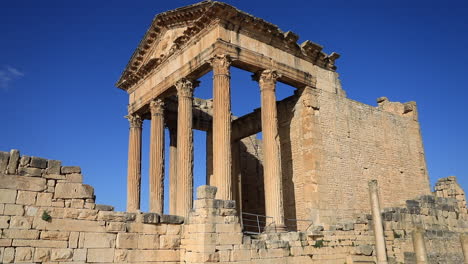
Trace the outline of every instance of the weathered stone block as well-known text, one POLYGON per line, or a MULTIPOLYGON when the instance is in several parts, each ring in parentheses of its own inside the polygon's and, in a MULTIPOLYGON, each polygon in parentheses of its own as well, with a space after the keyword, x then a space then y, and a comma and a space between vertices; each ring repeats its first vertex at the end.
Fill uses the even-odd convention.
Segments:
POLYGON ((43 220, 39 217, 35 217, 33 223, 33 228, 38 229, 50 230, 67 231, 75 231, 98 232, 105 232, 104 222, 98 221, 81 220, 65 219, 53 218, 51 222, 47 222, 43 220))
POLYGON ((61 161, 57 160, 48 160, 47 167, 47 171, 46 169, 47 174, 57 174, 57 175, 61 173, 61 161))
POLYGON ((37 262, 46 262, 50 260, 50 258, 51 250, 47 248, 36 248, 35 250, 34 257, 34 261, 37 262))
POLYGON ((43 191, 47 188, 46 183, 46 179, 34 177, 26 177, 28 176, 21 177, 5 175, 1 177, 0 178, 0 188, 21 190, 34 191, 38 192, 43 191))
POLYGON ((217 190, 217 187, 213 186, 205 185, 197 188, 197 199, 215 199, 216 194, 217 190))
POLYGON ((42 169, 38 168, 26 167, 27 168, 20 167, 18 170, 18 174, 22 176, 39 177, 41 177, 42 173, 42 169))
POLYGON ((33 156, 32 155, 30 162, 30 166, 34 168, 38 168, 43 169, 47 168, 47 160, 45 159, 33 156))
POLYGON ((17 191, 15 190, 4 189, 0 189, 0 203, 10 203, 14 204, 16 200, 17 191))
POLYGON ((84 248, 113 248, 115 244, 116 236, 115 234, 99 233, 87 233, 89 232, 85 233, 84 248))
POLYGON ((152 224, 157 224, 159 223, 160 215, 156 213, 145 213, 144 215, 143 213, 142 221, 143 223, 152 224))
POLYGON ((77 166, 62 166, 61 169, 61 174, 66 174, 77 173, 81 173, 81 168, 77 166))
POLYGON ((13 263, 13 262, 15 258, 15 248, 11 247, 7 247, 9 248, 5 248, 3 255, 3 263, 13 263))
POLYGON ((56 240, 67 241, 69 237, 70 232, 54 231, 42 231, 40 235, 40 238, 43 240, 56 240))
POLYGON ((160 244, 160 248, 165 249, 174 249, 179 247, 180 245, 180 237, 176 235, 163 235, 159 237, 160 244))
POLYGON ((9 153, 7 152, 0 151, 0 174, 2 174, 6 172, 8 165, 9 157, 9 153))
POLYGON ((114 249, 88 249, 87 256, 87 262, 105 263, 107 262, 108 263, 113 262, 114 256, 114 249))
POLYGON ((52 249, 51 251, 51 255, 50 259, 53 261, 68 261, 72 259, 73 255, 73 249, 52 249))
POLYGON ((66 177, 66 181, 69 182, 77 183, 81 183, 83 182, 83 178, 82 174, 76 173, 70 173, 72 174, 67 174, 66 177))
POLYGON ((27 167, 29 165, 31 158, 31 157, 24 155, 20 158, 20 160, 19 165, 23 167, 27 167))
POLYGON ((125 223, 121 222, 108 222, 106 225, 106 230, 109 232, 124 232, 126 231, 126 227, 125 223))
POLYGON ((98 220, 109 221, 115 222, 119 222, 134 221, 136 218, 136 214, 134 213, 123 212, 105 211, 99 211, 98 216, 98 220))
POLYGON ((13 229, 27 229, 31 228, 31 222, 29 218, 28 217, 20 216, 12 216, 10 222, 10 228, 13 229))
POLYGON ((7 169, 7 173, 10 174, 15 174, 19 163, 20 154, 18 150, 12 149, 10 152, 8 164, 7 169))
POLYGON ((12 216, 8 216, 0 215, 0 227, 1 229, 8 228, 9 226, 10 221, 11 217, 12 216))
POLYGON ((155 249, 159 248, 159 235, 145 235, 141 234, 143 235, 139 235, 138 242, 138 248, 141 249, 155 249))
POLYGON ((20 216, 24 215, 24 209, 23 205, 11 204, 6 204, 4 210, 4 214, 7 215, 15 215, 20 216))
POLYGON ((172 215, 161 215, 160 218, 160 223, 175 224, 180 224, 184 223, 184 217, 180 216, 172 215))
POLYGON ((128 251, 127 261, 132 262, 146 262, 157 261, 162 262, 166 261, 167 262, 171 262, 169 261, 175 262, 179 261, 179 255, 180 257, 179 251, 175 250, 130 250, 132 251, 128 251))
POLYGON ((2 237, 6 238, 19 239, 38 239, 39 237, 39 231, 35 230, 31 230, 13 229, 4 229, 3 232, 2 237))
POLYGON ((65 175, 55 174, 44 174, 43 177, 47 179, 60 180, 65 180, 66 178, 66 176, 65 175))
POLYGON ((138 234, 134 233, 118 233, 117 235, 116 248, 133 249, 139 248, 138 247, 138 238, 139 240, 138 234))
POLYGON ((97 204, 95 206, 95 210, 104 211, 113 211, 114 209, 114 207, 109 205, 97 204))
POLYGON ((15 262, 24 262, 31 261, 33 256, 33 248, 27 247, 17 247, 15 251, 15 262))
POLYGON ((37 193, 37 198, 36 205, 39 206, 43 206, 48 207, 46 206, 51 206, 52 202, 52 198, 53 194, 51 193, 37 193))
POLYGON ((57 183, 55 189, 54 199, 55 198, 61 198, 65 199, 78 198, 93 198, 94 196, 94 191, 93 187, 89 186, 89 185, 77 183, 57 183))
POLYGON ((73 261, 76 262, 86 262, 87 249, 74 249, 73 252, 73 261))
POLYGON ((36 201, 36 198, 37 192, 23 191, 18 191, 16 202, 16 204, 29 205, 34 205, 36 201))

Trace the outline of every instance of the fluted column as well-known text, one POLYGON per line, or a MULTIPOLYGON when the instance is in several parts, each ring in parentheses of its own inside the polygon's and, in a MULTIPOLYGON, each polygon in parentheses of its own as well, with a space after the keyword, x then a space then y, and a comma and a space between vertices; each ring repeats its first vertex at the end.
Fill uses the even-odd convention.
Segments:
POLYGON ((177 214, 176 204, 177 198, 177 128, 171 127, 169 129, 170 142, 169 157, 169 186, 169 211, 172 216, 177 214))
POLYGON ((460 239, 462 250, 464 257, 464 264, 468 264, 468 234, 465 233, 460 235, 460 239))
POLYGON ((217 199, 229 200, 233 200, 232 189, 231 162, 231 106, 230 83, 230 59, 228 55, 220 54, 216 54, 210 61, 213 71, 213 143, 213 175, 210 184, 218 188, 217 199))
POLYGON ((192 120, 192 109, 193 97, 194 83, 186 79, 182 79, 176 83, 178 99, 178 110, 177 133, 177 203, 176 207, 177 211, 177 215, 187 216, 192 207, 193 201, 193 143, 192 120))
POLYGON ((140 199, 141 177, 141 143, 142 121, 141 117, 137 114, 133 114, 125 116, 129 121, 130 125, 129 138, 128 161, 127 182, 127 211, 134 212, 140 210, 140 199))
POLYGON ((267 216, 273 217, 272 224, 271 219, 267 219, 267 231, 285 231, 284 219, 283 196, 282 178, 281 157, 280 143, 278 129, 278 125, 275 90, 276 90, 276 82, 279 75, 274 70, 265 70, 255 77, 259 82, 261 93, 261 115, 263 142, 263 147, 264 159, 263 163, 264 169, 265 207, 267 216))
POLYGON ((206 185, 211 185, 211 177, 213 174, 213 135, 212 128, 210 128, 206 133, 206 185))
POLYGON ((416 264, 425 264, 429 263, 427 257, 427 253, 424 240, 424 230, 422 227, 418 226, 413 230, 412 237, 413 243, 416 259, 416 264))
POLYGON ((149 211, 160 214, 163 214, 164 198, 164 113, 164 105, 163 100, 157 99, 150 102, 151 121, 150 142, 150 151, 149 155, 150 159, 149 170, 149 211))
POLYGON ((378 185, 376 180, 372 180, 368 182, 371 205, 372 216, 374 229, 375 243, 377 262, 379 264, 387 264, 387 258, 384 233, 382 218, 380 209, 380 205, 378 193, 378 185))

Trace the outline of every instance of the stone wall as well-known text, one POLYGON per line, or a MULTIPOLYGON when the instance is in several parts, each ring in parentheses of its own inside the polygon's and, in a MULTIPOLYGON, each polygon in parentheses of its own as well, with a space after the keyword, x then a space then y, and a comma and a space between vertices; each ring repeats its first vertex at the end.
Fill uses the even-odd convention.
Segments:
POLYGON ((9 153, 0 151, 0 263, 107 263, 111 262, 146 263, 178 263, 180 259, 179 249, 182 217, 165 215, 119 212, 114 212, 111 206, 95 204, 94 188, 82 183, 82 176, 80 167, 61 166, 61 161, 43 159, 38 157, 20 156, 18 150, 13 150, 9 153))

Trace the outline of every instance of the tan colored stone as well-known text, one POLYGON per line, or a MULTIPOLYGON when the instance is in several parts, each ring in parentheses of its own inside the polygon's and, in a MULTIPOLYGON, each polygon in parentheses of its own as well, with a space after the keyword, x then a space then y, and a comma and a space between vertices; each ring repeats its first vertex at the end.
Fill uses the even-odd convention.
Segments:
POLYGON ((99 211, 98 216, 98 220, 108 221, 117 222, 121 222, 132 221, 136 219, 136 214, 134 213, 123 212, 105 211, 99 211))
POLYGON ((83 181, 83 175, 78 173, 70 173, 72 174, 67 174, 66 177, 66 182, 77 183, 82 183, 83 181))
POLYGON ((36 192, 24 191, 18 191, 16 202, 16 204, 29 205, 34 205, 36 201, 36 197, 37 193, 36 192))
POLYGON ((114 249, 88 249, 87 256, 87 262, 94 262, 98 263, 113 262, 114 256, 114 249))
POLYGON ((39 206, 51 206, 52 202, 52 198, 53 194, 51 193, 37 193, 37 198, 36 205, 39 206))
MULTIPOLYGON (((12 244, 12 239, 0 239, 0 248, 6 247, 10 247, 12 244)), ((1 259, 1 254, 0 256, 0 261, 1 259)))
POLYGON ((76 231, 99 232, 105 232, 104 222, 96 221, 83 220, 61 219, 54 219, 50 222, 47 222, 37 217, 33 220, 33 228, 37 229, 46 230, 70 231, 76 231))
POLYGON ((51 255, 50 259, 53 261, 68 261, 72 259, 73 255, 73 250, 71 249, 52 249, 51 251, 51 255))
POLYGON ((100 233, 85 233, 85 237, 84 246, 86 248, 113 248, 115 245, 116 235, 114 234, 100 233))
POLYGON ((153 213, 163 214, 164 198, 164 102, 160 99, 154 99, 150 104, 151 119, 150 138, 150 148, 149 181, 149 211, 153 213))
POLYGON ((2 189, 0 189, 0 203, 9 203, 14 204, 16 200, 17 192, 16 190, 2 189))
POLYGON ((160 248, 165 249, 174 249, 179 247, 180 243, 180 237, 177 235, 161 235, 159 239, 160 244, 160 248))
POLYGON ((138 238, 138 248, 141 249, 158 249, 159 247, 159 242, 160 240, 158 235, 145 235, 141 234, 138 238))
POLYGON ((84 208, 84 203, 86 202, 82 199, 73 199, 72 198, 70 207, 73 208, 80 208, 78 209, 84 208))
POLYGON ((132 233, 118 233, 117 236, 116 247, 119 248, 125 248, 134 249, 138 248, 138 234, 132 233))
POLYGON ((74 249, 73 252, 73 261, 77 261, 86 262, 87 253, 87 249, 74 249))
POLYGON ((6 204, 4 208, 4 214, 7 215, 15 215, 20 216, 24 215, 24 209, 23 205, 10 204, 6 204))
POLYGON ((34 257, 34 261, 37 262, 45 262, 50 260, 50 258, 51 250, 48 248, 36 248, 35 250, 34 257))
POLYGON ((0 229, 8 228, 9 226, 10 221, 11 217, 9 216, 0 216, 0 229))
POLYGON ((128 252, 127 260, 130 262, 156 261, 164 262, 164 261, 168 262, 172 261, 175 262, 179 261, 179 252, 176 250, 132 250, 128 252))
POLYGON ((143 122, 141 118, 137 113, 132 115, 127 115, 126 118, 130 121, 129 142, 128 156, 127 179, 127 211, 134 212, 140 209, 140 193, 141 185, 140 187, 141 177, 141 142, 142 124, 143 122))
POLYGON ((78 198, 82 198, 84 199, 89 198, 93 198, 94 196, 94 189, 90 186, 85 184, 75 183, 57 183, 55 189, 54 199, 60 198, 67 199, 78 198))
POLYGON ((13 229, 27 229, 31 228, 32 220, 31 218, 20 216, 12 216, 10 222, 10 228, 13 229))
POLYGON ((109 232, 124 232, 126 231, 126 227, 125 223, 121 222, 108 222, 106 225, 106 230, 109 232))
POLYGON ((117 249, 116 248, 114 255, 114 262, 119 262, 117 263, 126 262, 127 260, 127 256, 128 252, 127 250, 117 249))
POLYGON ((17 247, 15 251, 15 262, 27 262, 32 260, 33 254, 33 248, 27 247, 17 247))
POLYGON ((24 176, 20 177, 16 176, 3 175, 0 179, 0 188, 7 189, 23 190, 30 191, 39 191, 37 192, 43 191, 47 188, 46 183, 46 179, 35 177, 30 177, 24 176))
POLYGON ((78 246, 79 232, 70 232, 69 238, 68 241, 68 247, 71 248, 77 248, 78 246))
POLYGON ((66 248, 68 243, 65 241, 45 240, 28 240, 14 239, 12 245, 18 247, 32 247, 36 248, 39 247, 58 248, 66 248))
POLYGON ((3 253, 3 263, 13 263, 13 262, 15 258, 15 248, 11 247, 8 247, 7 249, 6 247, 3 253))
POLYGON ((40 238, 43 240, 57 240, 68 241, 68 240, 70 236, 70 232, 54 231, 42 231, 40 235, 40 238))

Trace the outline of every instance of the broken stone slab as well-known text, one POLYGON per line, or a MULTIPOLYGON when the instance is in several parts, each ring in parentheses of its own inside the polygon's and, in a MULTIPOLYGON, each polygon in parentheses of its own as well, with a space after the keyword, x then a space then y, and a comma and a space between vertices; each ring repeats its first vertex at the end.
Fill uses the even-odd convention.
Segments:
POLYGON ((145 213, 144 215, 143 213, 142 221, 143 223, 152 224, 158 224, 160 221, 160 215, 156 213, 145 213))
POLYGON ((4 175, 0 177, 0 188, 7 189, 11 189, 31 191, 37 191, 35 192, 43 191, 47 188, 46 183, 46 179, 35 177, 31 177, 23 176, 21 177, 15 176, 4 175))
POLYGON ((19 165, 24 167, 28 167, 29 163, 30 163, 31 157, 24 155, 20 158, 20 162, 19 165))
POLYGON ((30 160, 30 166, 34 168, 36 168, 45 169, 47 166, 47 160, 43 158, 32 156, 30 160))
POLYGON ((65 199, 83 198, 81 199, 89 198, 94 198, 94 190, 92 186, 84 184, 78 183, 57 183, 55 188, 55 192, 54 197, 56 199, 60 198, 65 199))
POLYGON ((61 169, 61 173, 63 174, 80 173, 81 173, 81 168, 78 166, 62 166, 61 169))
POLYGON ((122 222, 135 221, 136 217, 136 213, 123 212, 105 211, 99 211, 98 214, 98 220, 108 221, 113 222, 122 222))
POLYGON ((19 150, 13 149, 10 152, 8 165, 7 168, 7 174, 15 174, 19 163, 20 155, 19 150))
POLYGON ((7 169, 8 165, 9 157, 10 156, 8 152, 6 152, 0 151, 0 173, 4 173, 7 169))
POLYGON ((95 206, 95 210, 104 211, 114 211, 115 207, 114 209, 114 206, 100 204, 96 204, 95 206))
POLYGON ((184 217, 180 216, 172 215, 161 215, 160 218, 160 223, 175 224, 180 224, 184 223, 184 217))
POLYGON ((24 168, 20 167, 18 171, 18 174, 21 176, 41 177, 42 173, 42 170, 39 168, 26 167, 24 168))
POLYGON ((49 160, 47 166, 47 173, 50 174, 54 174, 59 175, 61 172, 61 161, 55 160, 49 160))
POLYGON ((197 188, 197 199, 215 199, 216 194, 217 190, 217 187, 214 186, 204 185, 197 188))

